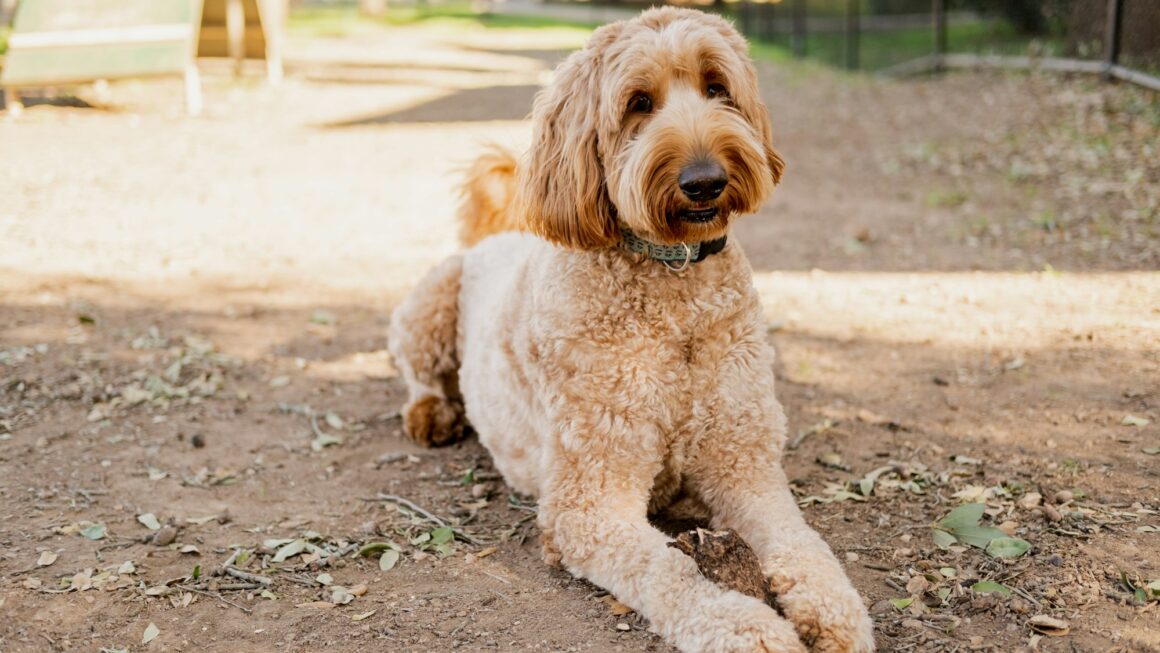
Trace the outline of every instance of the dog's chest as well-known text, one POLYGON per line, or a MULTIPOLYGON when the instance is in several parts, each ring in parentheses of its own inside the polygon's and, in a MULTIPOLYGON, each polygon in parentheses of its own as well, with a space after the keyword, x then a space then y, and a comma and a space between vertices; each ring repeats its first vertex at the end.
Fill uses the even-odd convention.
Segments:
POLYGON ((721 376, 730 374, 721 363, 729 357, 731 349, 736 346, 731 335, 732 329, 724 328, 718 323, 714 325, 698 325, 683 332, 669 334, 670 350, 665 357, 667 365, 676 372, 672 377, 674 382, 665 386, 666 398, 660 402, 666 409, 658 419, 663 435, 662 467, 655 478, 649 506, 654 512, 668 506, 680 493, 689 465, 691 457, 703 438, 711 436, 711 432, 715 429, 720 403, 727 400, 722 391, 722 386, 729 386, 729 379, 721 376))

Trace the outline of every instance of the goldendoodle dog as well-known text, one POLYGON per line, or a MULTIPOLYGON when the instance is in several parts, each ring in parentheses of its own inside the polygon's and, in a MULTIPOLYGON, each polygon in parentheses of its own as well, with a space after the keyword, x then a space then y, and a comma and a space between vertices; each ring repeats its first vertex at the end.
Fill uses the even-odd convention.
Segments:
POLYGON ((433 269, 393 314, 389 346, 410 393, 403 412, 405 432, 425 446, 454 442, 471 424, 511 488, 539 497, 538 519, 545 559, 605 588, 649 620, 653 630, 684 651, 866 652, 875 649, 871 624, 864 605, 826 543, 804 522, 781 466, 786 420, 774 393, 774 358, 746 257, 728 233, 733 219, 756 211, 771 193, 783 170, 745 40, 724 19, 692 10, 661 7, 597 30, 583 49, 569 56, 534 102, 531 150, 521 162, 500 151, 479 159, 469 176, 463 213, 465 242, 477 244, 433 269), (754 549, 777 594, 780 610, 711 582, 649 522, 649 515, 677 504, 703 510, 715 528, 733 529, 754 549))

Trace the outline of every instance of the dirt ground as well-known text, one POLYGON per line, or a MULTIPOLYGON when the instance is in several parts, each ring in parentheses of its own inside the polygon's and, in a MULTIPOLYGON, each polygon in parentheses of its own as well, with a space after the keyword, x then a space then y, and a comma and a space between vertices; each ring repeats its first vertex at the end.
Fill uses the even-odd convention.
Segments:
MULTIPOLYGON (((524 117, 535 89, 578 34, 567 30, 492 31, 413 27, 294 37, 286 82, 279 88, 206 70, 207 115, 184 118, 178 81, 115 82, 110 106, 91 108, 32 103, 20 120, 0 118, 0 475, 0 651, 427 651, 432 650, 669 651, 642 623, 593 586, 540 563, 533 502, 510 494, 477 441, 428 452, 401 440, 397 412, 403 391, 384 349, 389 310, 427 268, 455 249, 452 190, 458 170, 489 140, 519 147, 529 137, 524 117), (454 534, 385 495, 407 500, 458 531, 454 534)), ((735 233, 752 260, 779 354, 777 392, 787 409, 794 444, 785 461, 809 520, 828 540, 871 607, 883 651, 1160 651, 1160 605, 1147 587, 1160 570, 1160 99, 1138 89, 1058 76, 968 74, 886 83, 807 66, 762 64, 760 75, 789 173, 773 201, 735 233), (1026 555, 1003 559, 959 542, 938 548, 930 528, 958 505, 983 501, 983 521, 1031 544, 1026 555)))

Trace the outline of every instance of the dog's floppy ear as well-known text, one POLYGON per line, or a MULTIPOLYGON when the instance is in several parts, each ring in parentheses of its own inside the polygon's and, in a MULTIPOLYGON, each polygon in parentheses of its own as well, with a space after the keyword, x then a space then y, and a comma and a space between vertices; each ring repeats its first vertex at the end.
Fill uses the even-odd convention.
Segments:
POLYGON ((785 167, 784 161, 775 149, 773 145, 772 129, 768 109, 757 93, 757 84, 756 75, 753 71, 751 65, 747 65, 747 73, 752 77, 745 92, 734 95, 738 110, 759 135, 764 148, 766 161, 772 177, 773 184, 777 185, 780 181, 785 167))
POLYGON ((588 47, 572 55, 557 69, 553 83, 537 95, 532 115, 533 139, 527 158, 519 168, 518 199, 520 209, 532 231, 541 237, 568 247, 590 249, 613 245, 619 237, 612 205, 606 189, 603 169, 598 148, 598 122, 600 118, 600 61, 593 42, 588 47))

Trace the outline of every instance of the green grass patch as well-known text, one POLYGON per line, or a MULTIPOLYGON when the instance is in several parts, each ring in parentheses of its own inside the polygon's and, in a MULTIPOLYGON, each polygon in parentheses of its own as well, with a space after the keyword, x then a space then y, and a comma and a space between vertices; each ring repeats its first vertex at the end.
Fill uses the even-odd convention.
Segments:
POLYGON ((927 206, 934 208, 954 208, 962 205, 970 199, 969 193, 957 190, 932 190, 926 194, 925 199, 927 206))
POLYGON ((0 55, 6 54, 9 33, 11 28, 4 26, 0 26, 0 55))
MULTIPOLYGON (((1034 38, 1021 35, 1003 21, 981 21, 948 26, 948 50, 953 53, 1025 55, 1031 52, 1044 55, 1059 55, 1062 51, 1062 44, 1052 39, 1034 38)), ((933 29, 922 26, 895 30, 864 31, 860 34, 859 51, 859 69, 867 71, 875 71, 932 54, 934 50, 933 29)), ((815 33, 806 36, 806 58, 837 67, 844 67, 846 62, 846 38, 843 32, 815 33)), ((750 36, 755 51, 764 53, 777 52, 773 57, 784 58, 790 55, 790 34, 778 34, 770 38, 750 36)))

